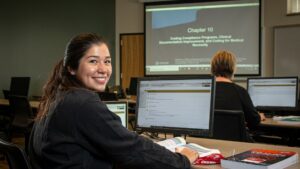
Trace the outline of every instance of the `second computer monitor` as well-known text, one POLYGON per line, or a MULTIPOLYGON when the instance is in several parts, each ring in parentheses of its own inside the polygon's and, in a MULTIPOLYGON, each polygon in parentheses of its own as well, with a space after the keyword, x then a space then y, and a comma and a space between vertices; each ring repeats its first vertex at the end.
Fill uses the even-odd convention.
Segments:
POLYGON ((259 109, 278 109, 295 108, 297 107, 298 91, 298 77, 268 77, 266 78, 248 78, 247 82, 247 86, 248 92, 250 96, 255 107, 259 109))
POLYGON ((136 111, 137 120, 136 125, 136 131, 141 132, 146 131, 153 132, 170 133, 176 135, 186 134, 188 135, 211 136, 212 132, 214 101, 214 94, 215 82, 214 77, 208 76, 191 76, 179 77, 153 77, 139 78, 136 111))
POLYGON ((105 103, 109 110, 119 116, 121 120, 123 126, 127 128, 128 120, 128 105, 126 101, 107 101, 103 102, 105 103))

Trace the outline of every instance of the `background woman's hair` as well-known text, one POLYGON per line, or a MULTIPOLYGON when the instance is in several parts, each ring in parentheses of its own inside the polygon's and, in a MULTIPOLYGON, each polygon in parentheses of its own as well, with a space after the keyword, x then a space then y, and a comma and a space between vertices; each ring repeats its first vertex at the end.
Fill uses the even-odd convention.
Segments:
POLYGON ((236 57, 231 52, 225 51, 218 51, 213 57, 211 61, 211 73, 216 76, 218 76, 225 77, 230 79, 233 77, 236 67, 236 57))

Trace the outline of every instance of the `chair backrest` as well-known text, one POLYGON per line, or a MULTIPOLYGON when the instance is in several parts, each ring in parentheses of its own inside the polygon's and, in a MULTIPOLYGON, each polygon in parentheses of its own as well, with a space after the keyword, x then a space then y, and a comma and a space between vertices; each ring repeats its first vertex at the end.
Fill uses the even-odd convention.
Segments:
POLYGON ((117 94, 116 93, 104 92, 98 92, 98 94, 101 100, 104 101, 117 101, 118 99, 117 94))
POLYGON ((243 111, 235 110, 225 110, 215 109, 214 114, 214 119, 213 138, 218 139, 236 141, 241 141, 250 142, 251 140, 249 135, 247 132, 244 115, 243 111))
POLYGON ((10 94, 12 95, 16 95, 23 96, 27 97, 28 95, 30 84, 30 79, 32 78, 28 77, 11 77, 10 87, 9 91, 10 89, 10 94))
POLYGON ((135 95, 136 97, 137 93, 137 89, 138 77, 131 77, 130 80, 130 82, 128 90, 125 92, 129 95, 135 95))
POLYGON ((8 99, 10 94, 10 91, 8 90, 2 90, 3 94, 5 99, 8 99))
POLYGON ((0 140, 0 152, 5 154, 6 155, 9 167, 9 169, 32 169, 32 168, 29 163, 28 158, 25 152, 20 148, 14 144, 7 142, 1 139, 0 140))
POLYGON ((9 102, 10 110, 14 117, 12 123, 13 126, 22 127, 27 127, 31 120, 33 116, 32 109, 28 100, 27 97, 22 96, 10 95, 9 100, 9 102))

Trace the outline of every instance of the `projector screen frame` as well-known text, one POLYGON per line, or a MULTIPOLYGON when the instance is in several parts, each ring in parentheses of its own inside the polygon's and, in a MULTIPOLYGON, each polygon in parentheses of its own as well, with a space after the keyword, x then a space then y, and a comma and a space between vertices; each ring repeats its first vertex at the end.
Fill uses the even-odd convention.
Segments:
MULTIPOLYGON (((172 5, 181 5, 190 4, 190 5, 194 4, 224 2, 235 2, 242 1, 240 2, 247 1, 252 1, 250 0, 191 0, 181 1, 173 0, 175 1, 170 1, 152 2, 144 3, 144 43, 145 47, 144 54, 144 75, 145 77, 150 76, 148 77, 155 76, 166 76, 189 75, 193 76, 194 75, 210 75, 210 65, 208 65, 209 68, 204 72, 200 70, 199 69, 199 73, 168 73, 163 73, 163 72, 156 74, 148 73, 147 70, 147 40, 146 21, 146 8, 150 6, 172 5)), ((240 77, 250 77, 261 76, 262 65, 261 58, 261 38, 262 34, 261 29, 262 31, 261 16, 261 0, 256 0, 258 4, 259 2, 258 9, 258 26, 257 30, 258 30, 257 36, 258 34, 257 51, 254 52, 257 53, 257 57, 253 58, 258 60, 257 61, 257 68, 256 72, 250 73, 252 72, 246 73, 239 73, 239 71, 235 72, 235 76, 240 77)), ((235 54, 237 58, 239 58, 239 54, 237 54, 233 51, 229 50, 235 54)), ((210 57, 212 57, 214 53, 215 53, 219 50, 217 50, 212 53, 210 57)), ((222 49, 226 51, 226 48, 222 49)), ((207 64, 210 64, 210 62, 207 62, 207 64)), ((237 67, 239 67, 239 64, 237 64, 237 67)), ((203 59, 207 59, 209 58, 205 58, 203 59)))

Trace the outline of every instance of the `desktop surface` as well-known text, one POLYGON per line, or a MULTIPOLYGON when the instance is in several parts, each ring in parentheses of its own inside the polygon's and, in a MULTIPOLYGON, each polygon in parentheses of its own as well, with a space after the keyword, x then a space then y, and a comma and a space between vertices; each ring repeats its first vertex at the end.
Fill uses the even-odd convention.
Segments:
MULTIPOLYGON (((37 109, 39 107, 40 101, 30 101, 30 104, 32 108, 37 109)), ((9 100, 7 99, 0 99, 0 106, 9 106, 9 100)))
POLYGON ((276 127, 291 128, 296 128, 300 130, 300 123, 298 122, 285 122, 277 120, 275 120, 272 118, 267 118, 263 121, 261 121, 260 126, 271 126, 276 127))
POLYGON ((260 142, 264 142, 273 144, 277 144, 293 146, 300 146, 300 139, 299 141, 300 135, 300 123, 298 122, 290 122, 275 120, 275 115, 274 118, 267 118, 258 125, 255 130, 254 135, 254 139, 260 142))
MULTIPOLYGON (((292 151, 296 152, 300 155, 300 147, 293 147, 277 145, 266 144, 256 143, 249 143, 245 142, 229 141, 221 140, 204 138, 188 137, 186 137, 186 141, 189 143, 195 143, 204 147, 212 149, 218 149, 224 157, 228 157, 234 155, 232 154, 237 154, 254 148, 263 149, 277 150, 288 151, 292 151)), ((222 169, 221 165, 219 164, 215 164, 213 165, 194 165, 193 164, 192 169, 222 169)), ((295 164, 288 167, 286 168, 289 169, 298 169, 300 168, 300 164, 299 162, 295 164)), ((168 134, 167 136, 166 134, 166 138, 172 138, 173 136, 168 134)), ((158 136, 165 139, 165 135, 161 134, 158 136)), ((149 137, 142 135, 145 137, 149 138, 149 137)))
MULTIPOLYGON (((257 148, 274 150, 291 151, 298 152, 296 153, 300 154, 300 148, 298 147, 293 147, 274 145, 268 144, 252 143, 238 142, 232 141, 228 141, 212 139, 197 138, 191 137, 187 137, 186 141, 193 143, 195 143, 208 148, 215 149, 219 149, 221 153, 224 157, 228 157, 234 155, 232 154, 237 154, 246 151, 250 149, 257 148)), ((219 164, 217 165, 193 165, 192 169, 212 169, 210 168, 216 169, 220 169, 222 168, 219 164)), ((287 167, 287 169, 298 169, 300 168, 300 164, 299 162, 291 166, 287 167)))

